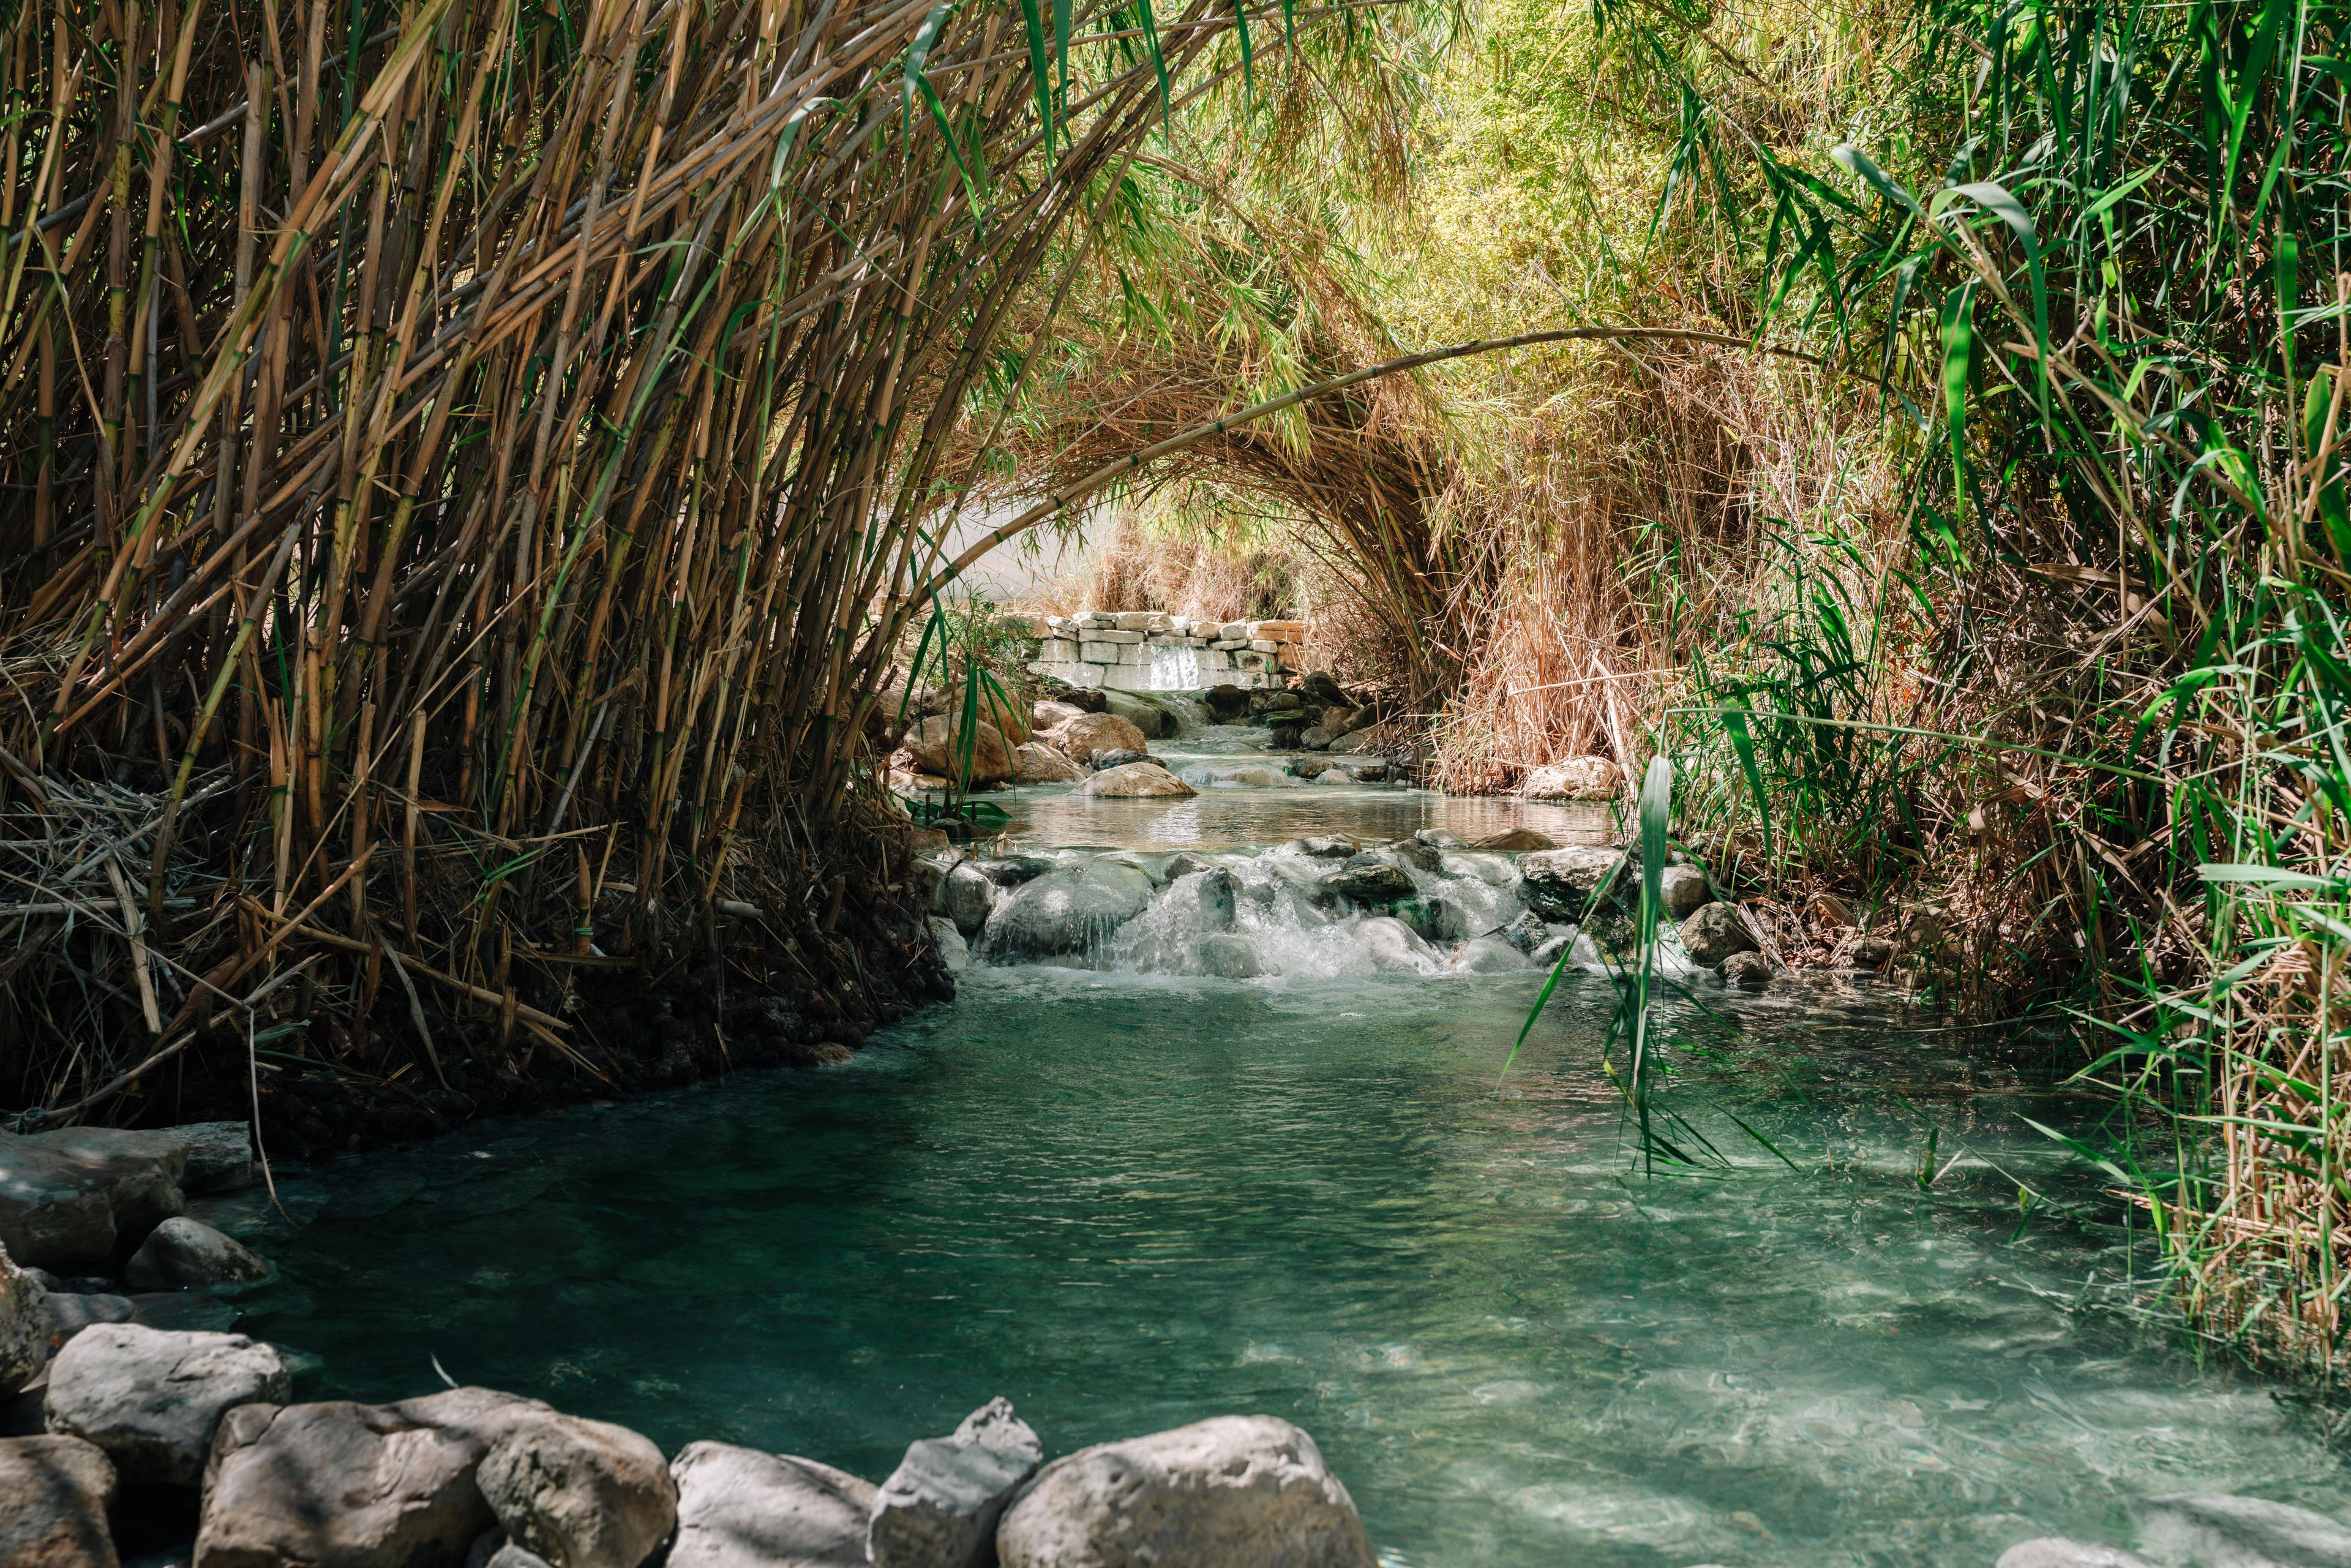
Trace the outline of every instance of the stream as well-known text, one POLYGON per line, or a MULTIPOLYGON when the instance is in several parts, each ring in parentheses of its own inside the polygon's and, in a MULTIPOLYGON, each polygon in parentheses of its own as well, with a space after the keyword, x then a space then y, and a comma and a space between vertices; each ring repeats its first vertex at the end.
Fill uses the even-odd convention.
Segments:
MULTIPOLYGON (((1521 825, 1571 842, 1609 839, 1605 811, 1448 798, 1394 786, 1211 783, 1191 800, 1089 800, 1053 788, 1007 792, 1007 851, 1071 865, 1115 854, 1148 875, 1178 852, 1208 861, 1165 881, 1147 913, 1059 962, 991 962, 984 938, 953 1002, 885 1032, 842 1067, 758 1074, 609 1107, 473 1127, 439 1142, 278 1178, 289 1226, 256 1191, 229 1218, 280 1264, 278 1281, 242 1300, 239 1328, 304 1354, 301 1397, 401 1398, 455 1379, 534 1396, 677 1445, 709 1437, 818 1458, 879 1480, 914 1437, 940 1433, 993 1395, 1008 1396, 1053 1453, 1228 1412, 1270 1412, 1313 1433, 1393 1568, 1728 1564, 1735 1568, 1988 1568, 2004 1545, 2037 1534, 2117 1540, 2121 1501, 2144 1492, 2231 1490, 2335 1512, 2351 1468, 2276 1389, 2125 1308, 2154 1255, 2092 1173, 2027 1122, 2085 1131, 2105 1109, 1970 1050, 1874 979, 1828 977, 1743 994, 1701 976, 1659 1010, 1670 1104, 1721 1154, 1700 1176, 1645 1176, 1599 1051, 1614 993, 1605 977, 1572 967, 1506 1078, 1501 1067, 1543 977, 1531 964, 1462 965, 1443 939, 1365 957, 1363 921, 1298 894, 1327 864, 1275 845, 1327 833, 1378 843, 1437 827, 1468 839, 1521 825), (1176 890, 1222 867, 1237 891, 1228 931, 1253 945, 1257 978, 1201 975, 1176 890)), ((1421 884, 1479 927, 1517 909, 1486 857, 1451 853, 1421 884)), ((1264 733, 1209 729, 1160 747, 1173 768, 1249 769, 1264 733)))

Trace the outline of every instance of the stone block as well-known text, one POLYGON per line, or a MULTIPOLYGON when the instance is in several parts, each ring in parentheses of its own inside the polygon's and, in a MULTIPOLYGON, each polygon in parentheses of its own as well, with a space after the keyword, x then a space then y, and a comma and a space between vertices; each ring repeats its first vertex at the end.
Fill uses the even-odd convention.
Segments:
POLYGON ((1041 1443, 1008 1402, 998 1397, 967 1417, 950 1437, 914 1442, 876 1498, 866 1539, 872 1568, 983 1568, 996 1559, 994 1538, 998 1521, 1015 1490, 1041 1460, 1041 1443))
POLYGON ((1123 612, 1116 614, 1115 624, 1119 630, 1139 633, 1150 629, 1156 612, 1123 612))
POLYGON ((1247 645, 1252 651, 1266 653, 1278 653, 1283 646, 1279 641, 1264 638, 1253 638, 1247 645))
POLYGON ((1138 644, 1145 642, 1145 633, 1137 630, 1122 629, 1112 631, 1102 631, 1089 640, 1104 643, 1122 644, 1138 644))
POLYGON ((1121 661, 1121 648, 1118 644, 1090 640, 1081 644, 1080 653, 1082 663, 1097 664, 1115 664, 1121 661))

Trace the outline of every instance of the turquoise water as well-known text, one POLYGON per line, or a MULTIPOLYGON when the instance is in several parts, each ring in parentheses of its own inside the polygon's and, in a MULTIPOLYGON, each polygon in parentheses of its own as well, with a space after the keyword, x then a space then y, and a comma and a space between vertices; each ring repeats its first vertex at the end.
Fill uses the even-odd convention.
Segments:
MULTIPOLYGON (((1596 1053, 1610 994, 1604 980, 1572 975, 1499 1092, 1497 1071, 1540 980, 1531 974, 1207 979, 1029 967, 967 971, 958 1000, 885 1034, 842 1068, 759 1075, 613 1107, 486 1127, 285 1183, 296 1224, 251 1219, 283 1271, 239 1325, 314 1356, 303 1395, 390 1398, 438 1386, 435 1369, 638 1427, 668 1447, 707 1437, 817 1457, 879 1479, 913 1437, 941 1432, 993 1394, 1009 1396, 1054 1452, 1232 1410, 1276 1413, 1316 1435, 1391 1565, 1989 1565, 2003 1545, 2042 1532, 2115 1539, 2116 1500, 2144 1491, 2225 1489, 2337 1511, 2347 1467, 2260 1380, 2192 1360, 2169 1332, 2119 1311, 2134 1260, 2113 1204, 2021 1118, 2080 1129, 2099 1111, 1965 1053, 1885 993, 1831 985, 1675 1003, 1666 1016, 1674 1097, 1731 1162, 1710 1179, 1643 1178, 1596 1053), (1916 1176, 1931 1124, 1949 1168, 1924 1192, 1916 1176), (2017 1183, 2047 1200, 2020 1228, 2017 1183), (1734 1128, 1742 1116, 1795 1167, 1734 1128)), ((1367 789, 1364 810, 1447 814, 1458 803, 1367 789)), ((1062 808, 1064 842, 1096 831, 1062 808)))

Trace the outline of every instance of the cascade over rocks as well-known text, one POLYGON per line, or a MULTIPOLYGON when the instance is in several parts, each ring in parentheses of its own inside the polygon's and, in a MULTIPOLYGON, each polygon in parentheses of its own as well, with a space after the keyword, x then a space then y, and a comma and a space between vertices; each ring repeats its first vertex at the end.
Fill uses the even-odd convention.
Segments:
POLYGON ((717 1442, 688 1443, 669 1466, 676 1491, 677 1534, 665 1560, 669 1568, 862 1568, 869 1562, 865 1538, 879 1490, 871 1482, 814 1460, 772 1454, 717 1442))
POLYGON ((1145 1563, 1196 1568, 1374 1568, 1375 1559, 1352 1500, 1305 1431, 1270 1416, 1228 1416, 1146 1437, 1091 1447, 1056 1460, 1038 1474, 1004 1517, 996 1543, 1002 1568, 1128 1568, 1145 1563))
POLYGON ((235 1333, 158 1330, 127 1322, 92 1325, 66 1343, 52 1366, 46 1406, 49 1430, 82 1438, 104 1449, 124 1479, 193 1487, 203 1476, 216 1431, 230 1410, 258 1402, 281 1402, 290 1395, 290 1374, 276 1349, 235 1333))
POLYGON ((1145 908, 1153 891, 1152 879, 1132 867, 1099 861, 1047 873, 1021 886, 990 922, 985 936, 989 951, 1017 957, 1040 958, 1081 951, 1145 908))
POLYGON ((1327 890, 1364 904, 1384 904, 1413 896, 1417 889, 1410 874, 1400 867, 1380 861, 1367 861, 1364 863, 1350 862, 1347 866, 1322 877, 1320 884, 1327 890))
POLYGON ((982 1568, 995 1557, 994 1538, 998 1519, 1019 1485, 1035 1470, 1043 1452, 1036 1434, 1018 1417, 1009 1403, 999 1397, 967 1416, 950 1437, 914 1442, 874 1500, 866 1542, 872 1568, 982 1568))
POLYGON ((997 885, 969 860, 955 864, 945 876, 934 904, 935 911, 947 918, 966 939, 977 936, 985 925, 994 907, 997 885))
POLYGON ((2041 1538, 2014 1544, 2001 1552, 1994 1568, 2157 1568, 2154 1564, 2136 1554, 2117 1548, 2059 1538, 2041 1538))

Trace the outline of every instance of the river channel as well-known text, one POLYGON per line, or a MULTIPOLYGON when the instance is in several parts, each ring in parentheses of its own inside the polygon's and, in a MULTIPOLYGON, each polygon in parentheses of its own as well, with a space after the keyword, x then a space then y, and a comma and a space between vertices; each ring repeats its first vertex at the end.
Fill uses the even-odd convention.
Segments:
MULTIPOLYGON (((2041 1533, 2116 1540, 2127 1498, 2185 1490, 2244 1492, 2334 1512, 2351 1476, 2291 1401, 2125 1305, 2154 1258, 2096 1178, 2030 1124, 2085 1132, 2105 1109, 1970 1046, 1871 979, 1830 978, 1738 994, 1703 977, 1661 1009, 1670 1101, 1722 1154, 1699 1176, 1644 1175, 1599 1053, 1613 992, 1605 977, 1572 970, 1506 1077, 1502 1063, 1541 982, 1532 967, 1470 972, 1445 956, 1359 963, 1351 926, 1285 904, 1282 841, 1336 832, 1379 843, 1434 825, 1469 838, 1522 824, 1565 840, 1605 838, 1605 813, 1447 798, 1389 786, 1209 787, 1192 800, 1089 801, 1055 789, 1008 793, 1011 848, 1077 858, 1112 850, 1224 857, 1239 879, 1239 925, 1264 956, 1258 978, 1214 979, 1114 940, 1073 966, 975 961, 953 1001, 883 1035, 842 1067, 755 1075, 606 1108, 507 1123, 279 1180, 291 1226, 252 1198, 242 1224, 281 1267, 277 1282, 242 1301, 240 1328, 304 1354, 303 1397, 400 1398, 455 1379, 536 1396, 676 1445, 710 1437, 815 1457, 879 1480, 909 1441, 1003 1394, 1056 1452, 1232 1411, 1279 1414, 1314 1434, 1393 1568, 1726 1564, 1738 1568, 1988 1568, 2003 1545, 2041 1533)), ((1233 766, 1245 739, 1217 732, 1166 747, 1173 766, 1233 766)), ((1445 870, 1475 916, 1498 885, 1469 856, 1445 870)))

